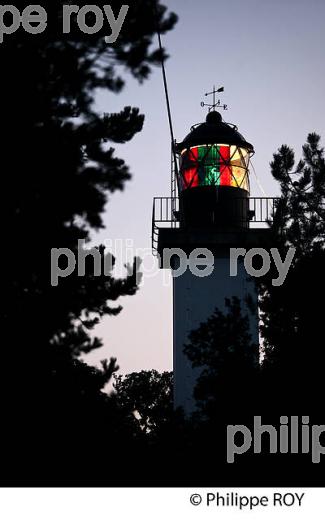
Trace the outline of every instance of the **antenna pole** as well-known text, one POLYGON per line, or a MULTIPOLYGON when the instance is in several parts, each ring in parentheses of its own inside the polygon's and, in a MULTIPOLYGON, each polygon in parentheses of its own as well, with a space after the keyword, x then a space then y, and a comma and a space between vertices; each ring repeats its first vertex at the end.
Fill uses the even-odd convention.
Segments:
POLYGON ((162 71, 164 88, 167 108, 168 117, 170 132, 173 158, 175 166, 175 171, 177 182, 177 186, 179 182, 178 175, 178 167, 176 154, 175 143, 173 128, 171 111, 170 104, 168 89, 167 79, 165 67, 161 37, 159 26, 157 9, 155 5, 156 16, 157 32, 159 45, 162 71))

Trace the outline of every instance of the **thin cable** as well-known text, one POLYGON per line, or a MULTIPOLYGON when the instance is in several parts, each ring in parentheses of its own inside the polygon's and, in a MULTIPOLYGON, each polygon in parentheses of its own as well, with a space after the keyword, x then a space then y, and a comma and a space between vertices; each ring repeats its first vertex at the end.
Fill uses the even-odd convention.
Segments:
POLYGON ((267 203, 270 211, 274 210, 272 205, 271 200, 268 199, 270 198, 268 195, 265 191, 257 176, 256 171, 252 162, 250 162, 251 168, 252 169, 258 186, 261 191, 261 192, 267 200, 267 203))
POLYGON ((264 197, 268 198, 268 196, 259 180, 257 175, 256 172, 256 171, 252 162, 250 162, 251 168, 252 169, 256 179, 257 184, 261 192, 264 196, 264 197))

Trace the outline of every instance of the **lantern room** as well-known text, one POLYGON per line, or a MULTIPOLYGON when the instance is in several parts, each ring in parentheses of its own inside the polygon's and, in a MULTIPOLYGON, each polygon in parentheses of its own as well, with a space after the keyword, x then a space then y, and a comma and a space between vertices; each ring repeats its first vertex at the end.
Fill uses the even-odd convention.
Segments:
POLYGON ((229 186, 243 189, 249 192, 249 186, 248 165, 250 156, 245 149, 235 146, 224 144, 213 144, 207 145, 195 146, 183 151, 181 155, 181 190, 202 186, 229 186))
POLYGON ((223 122, 220 112, 213 111, 208 114, 204 123, 192 127, 191 131, 181 143, 177 144, 176 150, 179 158, 178 179, 178 187, 183 210, 183 220, 191 225, 212 225, 223 226, 228 224, 242 227, 247 225, 247 200, 250 191, 249 176, 249 169, 250 159, 254 152, 253 146, 245 140, 238 130, 236 126, 223 122))

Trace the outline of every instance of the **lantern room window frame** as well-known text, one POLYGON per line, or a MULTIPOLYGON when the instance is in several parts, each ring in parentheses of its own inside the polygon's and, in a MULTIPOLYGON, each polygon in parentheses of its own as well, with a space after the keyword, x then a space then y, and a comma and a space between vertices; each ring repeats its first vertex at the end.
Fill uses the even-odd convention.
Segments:
POLYGON ((181 191, 201 186, 226 186, 243 189, 250 194, 249 165, 252 154, 245 148, 237 145, 213 143, 214 144, 202 144, 183 149, 180 153, 179 159, 180 165, 179 169, 181 186, 181 191), (210 166, 211 169, 215 168, 215 179, 210 178, 210 182, 207 182, 207 170, 210 166), (206 149, 205 155, 200 155, 205 147, 206 149), (239 175, 235 173, 236 169, 241 171, 239 175), (225 155, 225 149, 230 153, 225 155), (188 179, 185 178, 186 171, 188 179), (197 151, 196 155, 193 150, 197 151), (201 174, 203 169, 204 175, 201 174), (238 155, 238 158, 234 158, 238 155))

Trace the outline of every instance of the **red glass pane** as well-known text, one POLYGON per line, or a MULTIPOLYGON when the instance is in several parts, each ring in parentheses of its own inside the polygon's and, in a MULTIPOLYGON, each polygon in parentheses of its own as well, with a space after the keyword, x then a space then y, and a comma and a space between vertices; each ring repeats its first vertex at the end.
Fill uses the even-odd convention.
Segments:
POLYGON ((183 189, 199 186, 198 167, 198 163, 197 165, 198 157, 198 148, 193 148, 185 153, 183 157, 181 170, 183 181, 183 189))
POLYGON ((230 163, 230 147, 228 146, 221 146, 217 148, 219 148, 220 158, 220 185, 229 186, 231 186, 231 169, 229 165, 230 163))

